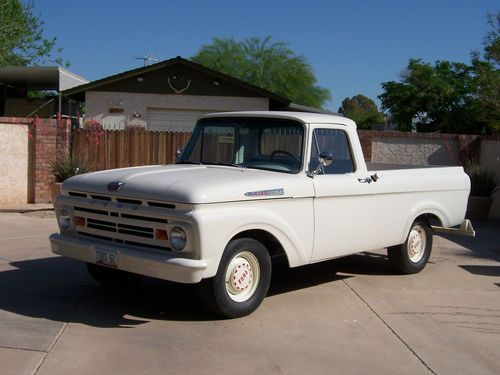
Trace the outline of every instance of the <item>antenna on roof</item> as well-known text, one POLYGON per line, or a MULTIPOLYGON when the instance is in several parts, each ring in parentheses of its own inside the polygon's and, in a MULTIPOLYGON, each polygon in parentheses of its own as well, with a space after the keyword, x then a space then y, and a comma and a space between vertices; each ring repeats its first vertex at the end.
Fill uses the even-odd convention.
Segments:
POLYGON ((149 54, 143 57, 133 57, 136 59, 143 60, 145 66, 149 65, 150 62, 154 61, 158 61, 158 59, 154 58, 152 53, 149 53, 149 54))

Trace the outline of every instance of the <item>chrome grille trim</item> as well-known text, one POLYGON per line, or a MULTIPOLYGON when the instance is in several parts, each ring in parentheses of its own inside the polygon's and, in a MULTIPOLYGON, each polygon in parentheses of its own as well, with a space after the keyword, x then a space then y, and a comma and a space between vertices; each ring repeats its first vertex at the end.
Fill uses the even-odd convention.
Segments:
POLYGON ((75 235, 80 235, 90 237, 110 243, 123 244, 145 248, 166 251, 170 251, 170 240, 155 239, 155 232, 158 229, 167 231, 169 220, 164 214, 170 212, 173 217, 182 215, 182 212, 171 211, 175 205, 166 204, 170 209, 149 206, 150 201, 131 198, 110 197, 88 193, 71 191, 67 193, 64 205, 71 207, 75 216, 80 218, 75 228, 75 235))
POLYGON ((163 208, 175 210, 177 207, 177 205, 173 203, 153 201, 148 199, 132 198, 101 194, 88 193, 76 191, 67 191, 68 196, 90 199, 98 201, 115 202, 136 205, 141 206, 145 206, 163 208))

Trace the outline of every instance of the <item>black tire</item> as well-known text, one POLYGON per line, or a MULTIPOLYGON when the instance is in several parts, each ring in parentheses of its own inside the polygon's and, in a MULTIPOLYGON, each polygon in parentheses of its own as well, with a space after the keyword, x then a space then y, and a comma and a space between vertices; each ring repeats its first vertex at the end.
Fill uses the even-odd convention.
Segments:
POLYGON ((242 238, 230 241, 223 254, 215 277, 203 280, 199 286, 200 297, 207 308, 218 315, 225 318, 235 318, 245 316, 256 310, 262 302, 267 293, 271 278, 271 259, 265 246, 256 240, 248 238, 242 238))
POLYGON ((402 245, 393 246, 388 248, 388 257, 391 264, 394 268, 405 274, 412 274, 417 273, 424 269, 428 261, 431 254, 433 238, 432 237, 432 230, 428 222, 424 220, 418 219, 412 224, 406 240, 402 245), (422 241, 424 248, 421 247, 422 241))
POLYGON ((135 285, 144 277, 141 275, 132 273, 99 265, 91 263, 87 263, 87 269, 92 278, 97 282, 103 286, 115 289, 121 288, 119 289, 130 287, 135 285))

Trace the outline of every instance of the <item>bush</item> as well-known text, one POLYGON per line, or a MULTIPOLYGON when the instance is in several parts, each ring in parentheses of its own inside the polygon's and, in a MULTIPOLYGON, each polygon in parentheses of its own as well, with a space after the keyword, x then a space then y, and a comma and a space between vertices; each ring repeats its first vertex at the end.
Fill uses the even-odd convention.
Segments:
POLYGON ((73 176, 78 174, 85 173, 89 170, 89 162, 74 157, 70 155, 65 154, 57 157, 51 164, 51 171, 55 177, 57 182, 62 182, 67 179, 73 176))
POLYGON ((495 193, 499 186, 499 180, 497 175, 489 171, 483 167, 479 165, 475 164, 471 164, 466 168, 466 172, 469 176, 471 181, 471 189, 470 194, 471 196, 490 197, 495 193))

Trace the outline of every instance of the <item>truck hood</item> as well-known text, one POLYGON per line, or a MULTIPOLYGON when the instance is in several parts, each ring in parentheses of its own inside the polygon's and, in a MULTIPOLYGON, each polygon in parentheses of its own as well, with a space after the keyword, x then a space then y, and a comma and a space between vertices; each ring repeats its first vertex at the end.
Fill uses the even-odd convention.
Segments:
POLYGON ((293 198, 313 196, 313 188, 311 179, 307 178, 302 174, 297 175, 268 171, 221 166, 189 165, 164 165, 156 166, 134 167, 102 171, 78 175, 66 180, 63 184, 63 191, 74 191, 153 200, 195 204, 278 198, 293 198))

